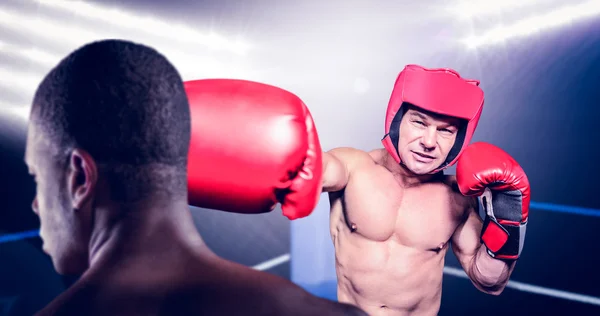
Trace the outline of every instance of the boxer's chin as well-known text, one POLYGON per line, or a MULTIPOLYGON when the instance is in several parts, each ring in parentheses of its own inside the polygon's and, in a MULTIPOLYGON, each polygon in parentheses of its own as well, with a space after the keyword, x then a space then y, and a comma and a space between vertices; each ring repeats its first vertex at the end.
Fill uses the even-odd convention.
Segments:
POLYGON ((412 168, 410 169, 412 173, 419 176, 424 175, 426 175, 430 173, 434 168, 412 168))
POLYGON ((412 161, 408 168, 413 174, 418 175, 425 175, 429 174, 442 164, 436 160, 426 163, 412 161))
POLYGON ((42 250, 45 254, 50 255, 50 252, 49 251, 46 243, 42 243, 42 250))
POLYGON ((55 256, 53 257, 51 256, 54 268, 58 274, 65 276, 75 276, 80 275, 85 271, 88 266, 83 263, 79 258, 75 258, 55 256))

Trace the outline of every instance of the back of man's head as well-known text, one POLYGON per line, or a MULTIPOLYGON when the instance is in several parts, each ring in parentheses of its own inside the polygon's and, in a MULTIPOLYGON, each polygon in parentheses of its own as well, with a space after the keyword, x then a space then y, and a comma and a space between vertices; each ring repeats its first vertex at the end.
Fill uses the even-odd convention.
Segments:
POLYGON ((168 190, 170 194, 180 195, 187 194, 186 181, 186 168, 191 126, 189 106, 181 77, 172 64, 162 55, 150 47, 122 40, 104 40, 85 45, 67 56, 44 78, 35 95, 30 118, 52 143, 56 150, 56 159, 64 159, 71 148, 79 148, 88 152, 99 166, 103 167, 111 186, 112 198, 125 202, 133 202, 156 190, 168 190))

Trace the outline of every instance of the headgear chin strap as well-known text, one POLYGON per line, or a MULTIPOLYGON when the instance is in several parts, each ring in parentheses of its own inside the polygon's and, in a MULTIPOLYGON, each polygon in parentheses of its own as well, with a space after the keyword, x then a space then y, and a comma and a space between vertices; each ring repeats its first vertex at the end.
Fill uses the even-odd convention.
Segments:
POLYGON ((465 147, 469 144, 478 123, 484 105, 484 94, 479 85, 479 81, 464 79, 454 70, 446 68, 429 69, 416 65, 407 65, 397 77, 387 109, 385 124, 385 135, 381 142, 397 163, 401 163, 398 147, 400 122, 406 109, 406 104, 410 104, 431 112, 467 120, 467 124, 459 129, 454 146, 450 151, 446 160, 442 165, 429 173, 436 173, 454 164, 465 147))

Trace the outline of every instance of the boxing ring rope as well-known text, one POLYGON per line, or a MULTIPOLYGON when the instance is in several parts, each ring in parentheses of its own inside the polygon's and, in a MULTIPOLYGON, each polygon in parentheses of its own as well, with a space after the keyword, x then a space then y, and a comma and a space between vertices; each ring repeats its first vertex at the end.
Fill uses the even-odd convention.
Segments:
POLYGON ((535 202, 531 201, 530 204, 530 208, 532 209, 544 211, 557 212, 580 215, 600 217, 600 210, 598 209, 580 207, 574 206, 555 204, 551 203, 535 202))
MULTIPOLYGON (((582 294, 569 292, 510 280, 506 287, 519 291, 573 301, 593 305, 600 306, 600 298, 582 294)), ((530 208, 541 211, 557 212, 578 215, 600 217, 600 210, 596 209, 549 203, 535 202, 530 202, 530 208)), ((283 264, 290 262, 291 258, 291 254, 287 253, 282 255, 252 266, 255 270, 266 271, 283 264)), ((31 230, 29 231, 0 235, 0 244, 15 241, 31 238, 35 238, 39 236, 39 230, 31 230)), ((469 279, 463 270, 455 267, 445 266, 443 270, 444 274, 465 279, 469 279)))
MULTIPOLYGON (((290 250, 291 280, 315 295, 336 300, 336 280, 334 251, 329 234, 320 230, 326 230, 329 226, 328 202, 323 202, 318 205, 314 215, 302 221, 293 222, 291 227, 292 233, 292 240, 290 250), (315 249, 319 249, 317 254, 315 249)), ((510 280, 507 287, 513 290, 550 297, 591 305, 600 306, 600 297, 570 292, 510 280)), ((540 211, 586 216, 600 217, 600 209, 589 208, 532 201, 530 205, 531 212, 540 211)), ((469 279, 461 268, 453 267, 451 262, 443 268, 443 273, 447 276, 469 279)), ((273 266, 274 262, 287 258, 287 254, 262 263, 255 267, 273 266)))
MULTIPOLYGON (((509 280, 509 281, 506 287, 519 291, 548 296, 588 304, 600 306, 600 298, 587 295, 558 290, 516 281, 509 280)), ((266 261, 252 267, 254 269, 261 271, 266 271, 279 265, 289 262, 291 258, 290 254, 285 254, 266 261)), ((469 280, 469 278, 462 269, 446 266, 443 269, 444 274, 469 280)))
POLYGON ((39 230, 30 230, 32 231, 27 231, 16 233, 8 234, 4 234, 0 235, 0 244, 8 242, 17 241, 25 239, 39 237, 39 230))
MULTIPOLYGON (((506 286, 507 288, 511 288, 519 291, 542 295, 574 301, 594 305, 600 306, 600 298, 591 296, 559 290, 544 287, 510 280, 506 286)), ((444 274, 466 279, 470 279, 462 269, 447 266, 443 270, 444 274)))
MULTIPOLYGON (((600 209, 597 209, 581 207, 565 205, 551 203, 537 202, 532 201, 530 204, 530 209, 541 211, 557 212, 578 215, 597 217, 600 217, 600 209)), ((23 239, 34 238, 39 236, 39 230, 32 230, 23 232, 4 234, 0 235, 0 244, 7 242, 22 240, 23 239)), ((259 265, 254 268, 261 270, 262 265, 259 265)), ((268 262, 263 263, 270 269, 268 262)), ((282 256, 282 258, 286 256, 290 256, 287 254, 282 256)), ((277 257, 276 259, 281 257, 277 257)))

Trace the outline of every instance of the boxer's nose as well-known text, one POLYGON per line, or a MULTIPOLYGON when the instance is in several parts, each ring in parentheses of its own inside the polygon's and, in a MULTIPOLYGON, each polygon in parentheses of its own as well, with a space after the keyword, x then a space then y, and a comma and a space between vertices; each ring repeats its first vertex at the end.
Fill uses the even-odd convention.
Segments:
POLYGON ((424 132, 421 138, 421 143, 423 147, 427 150, 431 150, 435 148, 437 131, 434 125, 433 128, 427 128, 424 132))

